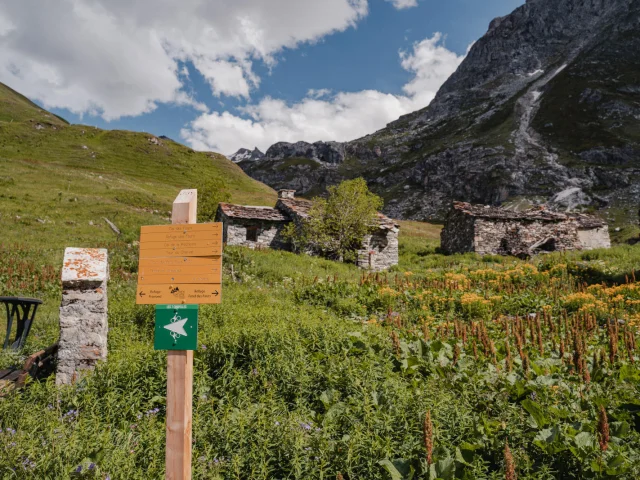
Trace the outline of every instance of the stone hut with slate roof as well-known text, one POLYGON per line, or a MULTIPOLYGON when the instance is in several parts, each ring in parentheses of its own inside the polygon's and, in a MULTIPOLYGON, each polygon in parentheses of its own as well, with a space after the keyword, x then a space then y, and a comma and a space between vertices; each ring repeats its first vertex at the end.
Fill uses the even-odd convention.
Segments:
POLYGON ((453 207, 448 214, 441 235, 441 248, 447 253, 456 253, 475 252, 481 254, 495 254, 525 257, 546 251, 585 250, 597 248, 607 248, 611 247, 607 223, 597 217, 583 214, 566 214, 549 211, 542 207, 519 212, 488 206, 476 205, 460 202, 454 202, 453 207))
POLYGON ((272 207, 252 206, 244 206, 221 202, 218 207, 216 221, 223 223, 223 242, 229 245, 238 245, 247 246, 252 248, 261 247, 279 248, 285 245, 280 235, 282 228, 290 221, 289 217, 284 215, 278 210, 272 207))
MULTIPOLYGON (((281 190, 275 207, 259 207, 243 206, 226 203, 220 203, 215 220, 223 223, 223 241, 228 245, 238 245, 247 246, 251 248, 264 247, 279 249, 290 249, 289 245, 281 238, 281 231, 290 222, 300 223, 307 217, 312 204, 309 200, 295 198, 295 190, 281 190)), ((377 271, 385 270, 398 263, 398 242, 399 226, 396 222, 378 212, 377 224, 375 230, 364 238, 362 249, 358 251, 357 266, 377 271)))

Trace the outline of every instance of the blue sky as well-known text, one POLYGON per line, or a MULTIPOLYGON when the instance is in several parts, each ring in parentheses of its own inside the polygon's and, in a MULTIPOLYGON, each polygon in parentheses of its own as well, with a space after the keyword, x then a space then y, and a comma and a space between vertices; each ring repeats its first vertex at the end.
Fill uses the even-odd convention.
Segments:
POLYGON ((262 9, 271 2, 260 0, 217 0, 209 25, 200 0, 184 0, 185 9, 152 19, 144 18, 144 9, 134 10, 122 0, 105 1, 101 11, 71 7, 63 21, 69 22, 69 43, 80 41, 92 48, 75 52, 65 51, 64 39, 53 45, 25 48, 23 43, 38 45, 37 32, 46 38, 47 22, 56 23, 54 19, 26 17, 19 7, 0 9, 0 50, 4 45, 10 54, 0 54, 0 79, 73 123, 83 123, 104 128, 137 130, 170 137, 200 149, 212 149, 227 154, 242 146, 265 148, 277 140, 348 140, 371 132, 402 114, 426 105, 439 86, 458 65, 470 44, 484 34, 493 17, 506 15, 522 4, 523 0, 418 0, 416 7, 396 8, 413 4, 413 0, 327 0, 325 9, 314 11, 318 0, 272 0, 273 18, 262 9), (250 33, 228 42, 236 33, 233 21, 251 19, 250 33), (200 35, 166 34, 181 29, 206 32, 200 35), (295 8, 308 1, 303 13, 294 13, 292 1, 296 1, 295 8), (266 36, 256 43, 251 38, 256 31, 266 36), (114 32, 124 40, 114 44, 114 32), (218 39, 210 44, 211 30, 218 39), (44 70, 50 77, 39 78, 44 70), (148 39, 157 39, 161 48, 148 39), (127 25, 133 18, 137 25, 127 25))

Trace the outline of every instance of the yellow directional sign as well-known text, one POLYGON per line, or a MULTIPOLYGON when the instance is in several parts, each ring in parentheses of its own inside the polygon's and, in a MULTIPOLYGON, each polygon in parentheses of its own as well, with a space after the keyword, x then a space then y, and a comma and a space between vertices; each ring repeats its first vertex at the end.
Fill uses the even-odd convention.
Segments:
POLYGON ((145 226, 141 227, 141 242, 171 241, 180 240, 202 240, 221 239, 222 235, 222 223, 209 223, 207 224, 191 224, 175 225, 145 226))
POLYGON ((138 283, 139 285, 162 284, 184 284, 207 283, 212 283, 221 284, 221 276, 219 272, 217 274, 199 273, 188 273, 164 275, 139 275, 138 283))
POLYGON ((222 254, 222 243, 196 242, 167 242, 165 243, 161 242, 158 244, 145 245, 141 243, 140 254, 140 258, 175 257, 196 257, 219 256, 222 254))
POLYGON ((193 304, 220 303, 222 260, 222 223, 210 223, 208 224, 178 224, 159 226, 145 226, 141 227, 138 281, 137 304, 193 304))
POLYGON ((165 284, 160 284, 156 285, 138 285, 136 296, 136 304, 219 304, 221 301, 221 284, 177 284, 173 285, 165 284))
POLYGON ((180 283, 210 283, 221 284, 222 257, 183 257, 175 258, 171 257, 169 258, 149 258, 140 260, 138 279, 138 284, 161 284, 165 283, 169 284, 180 283))

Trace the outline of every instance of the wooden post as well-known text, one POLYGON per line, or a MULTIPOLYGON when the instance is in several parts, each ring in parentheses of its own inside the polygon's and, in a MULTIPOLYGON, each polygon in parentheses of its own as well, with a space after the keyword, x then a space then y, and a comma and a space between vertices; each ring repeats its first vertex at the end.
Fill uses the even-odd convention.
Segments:
MULTIPOLYGON (((191 480, 192 434, 192 400, 193 378, 193 351, 168 350, 167 355, 166 441, 166 480, 191 480)), ((173 203, 172 216, 172 224, 197 224, 197 190, 182 190, 173 203)))

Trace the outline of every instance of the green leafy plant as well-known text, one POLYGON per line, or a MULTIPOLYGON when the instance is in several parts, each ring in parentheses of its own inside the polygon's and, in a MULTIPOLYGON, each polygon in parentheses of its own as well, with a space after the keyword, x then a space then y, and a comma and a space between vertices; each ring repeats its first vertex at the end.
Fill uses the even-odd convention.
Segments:
POLYGON ((347 261, 352 262, 356 260, 357 252, 362 246, 363 238, 376 227, 377 212, 382 206, 382 199, 369 191, 364 178, 344 181, 336 186, 328 187, 328 198, 315 197, 308 216, 298 225, 285 230, 285 238, 289 238, 298 249, 303 250, 307 249, 341 261, 347 261))

